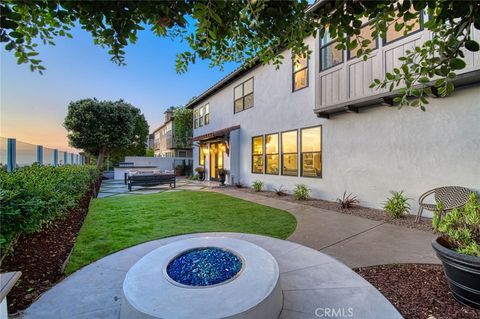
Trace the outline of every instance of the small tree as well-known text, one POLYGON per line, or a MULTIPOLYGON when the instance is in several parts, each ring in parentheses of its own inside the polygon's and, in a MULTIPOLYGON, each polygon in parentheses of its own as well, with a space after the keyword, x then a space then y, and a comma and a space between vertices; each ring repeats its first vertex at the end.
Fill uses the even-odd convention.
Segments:
POLYGON ((64 122, 64 126, 68 131, 69 144, 73 147, 81 149, 97 157, 97 166, 101 168, 105 155, 123 148, 125 148, 135 142, 136 138, 135 130, 140 110, 127 103, 122 100, 114 101, 99 101, 95 99, 83 99, 75 102, 71 102, 68 107, 68 113, 64 122))
POLYGON ((192 138, 193 134, 192 121, 192 110, 187 108, 181 106, 173 108, 174 128, 174 142, 177 148, 188 148, 192 147, 192 138))

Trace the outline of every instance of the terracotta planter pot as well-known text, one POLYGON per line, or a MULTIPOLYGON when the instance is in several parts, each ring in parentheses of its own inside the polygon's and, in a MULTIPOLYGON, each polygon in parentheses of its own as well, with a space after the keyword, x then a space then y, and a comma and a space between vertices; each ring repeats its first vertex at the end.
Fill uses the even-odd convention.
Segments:
POLYGON ((432 241, 432 246, 438 257, 442 262, 444 267, 444 271, 447 278, 450 289, 455 299, 461 303, 480 310, 480 257, 466 255, 458 253, 448 247, 450 247, 447 241, 442 237, 438 237, 432 241))

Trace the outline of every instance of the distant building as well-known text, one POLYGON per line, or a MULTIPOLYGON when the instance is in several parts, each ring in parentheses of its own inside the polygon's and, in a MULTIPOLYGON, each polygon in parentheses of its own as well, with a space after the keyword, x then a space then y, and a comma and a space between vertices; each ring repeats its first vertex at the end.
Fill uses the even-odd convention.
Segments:
POLYGON ((147 148, 154 149, 154 134, 152 133, 153 134, 149 134, 148 137, 147 144, 147 148))
POLYGON ((174 131, 175 123, 172 111, 168 110, 164 113, 164 123, 153 132, 153 145, 154 153, 156 157, 192 157, 192 148, 185 148, 177 147, 175 140, 174 131))

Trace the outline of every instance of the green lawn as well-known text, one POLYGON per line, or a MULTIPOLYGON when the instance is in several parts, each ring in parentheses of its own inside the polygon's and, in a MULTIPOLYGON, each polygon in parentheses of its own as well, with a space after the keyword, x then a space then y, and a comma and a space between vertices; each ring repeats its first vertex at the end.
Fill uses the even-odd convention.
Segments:
POLYGON ((66 274, 71 273, 83 266, 119 250, 147 241, 176 235, 199 232, 212 232, 217 231, 255 233, 284 239, 292 233, 296 226, 296 218, 287 212, 213 192, 176 191, 147 195, 118 196, 109 198, 95 199, 91 202, 88 215, 76 241, 73 253, 66 268, 66 274))

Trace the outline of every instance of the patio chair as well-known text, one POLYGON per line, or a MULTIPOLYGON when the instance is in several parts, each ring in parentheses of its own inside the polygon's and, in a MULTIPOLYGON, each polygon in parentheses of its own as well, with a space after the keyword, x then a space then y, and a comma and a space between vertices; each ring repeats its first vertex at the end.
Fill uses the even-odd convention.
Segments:
POLYGON ((448 212, 455 208, 459 208, 465 205, 468 200, 470 195, 473 192, 469 189, 464 187, 456 186, 445 186, 430 190, 421 195, 419 199, 419 208, 417 213, 416 222, 420 220, 424 209, 434 212, 436 208, 438 203, 442 203, 444 206, 443 213, 448 212), (433 194, 436 204, 426 203, 424 202, 426 198, 433 194))

